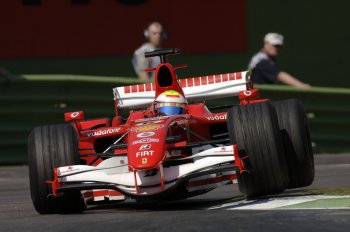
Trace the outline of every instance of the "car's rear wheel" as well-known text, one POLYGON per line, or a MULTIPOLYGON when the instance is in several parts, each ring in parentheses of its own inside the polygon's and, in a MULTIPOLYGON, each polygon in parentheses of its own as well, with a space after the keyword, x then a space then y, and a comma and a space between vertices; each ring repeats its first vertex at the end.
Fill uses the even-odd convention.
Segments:
POLYGON ((51 184, 46 182, 54 179, 54 168, 62 166, 74 165, 79 164, 78 142, 76 133, 73 127, 67 124, 60 124, 58 125, 53 125, 37 127, 32 130, 28 138, 28 157, 31 197, 35 208, 40 214, 55 213, 74 213, 83 211, 86 207, 84 200, 80 192, 79 191, 66 193, 58 197, 53 197, 51 184))
POLYGON ((314 160, 311 142, 308 122, 303 104, 299 100, 293 99, 279 101, 274 103, 278 116, 279 124, 285 148, 287 160, 289 176, 289 184, 288 188, 294 188, 308 186, 313 182, 314 176, 314 160))
POLYGON ((248 198, 255 198, 261 196, 278 193, 286 189, 288 185, 288 175, 282 140, 280 135, 276 111, 271 102, 264 102, 254 104, 244 105, 233 107, 228 113, 227 121, 231 142, 238 145, 239 155, 241 158, 245 157, 244 162, 247 172, 238 175, 238 181, 241 192, 248 198))

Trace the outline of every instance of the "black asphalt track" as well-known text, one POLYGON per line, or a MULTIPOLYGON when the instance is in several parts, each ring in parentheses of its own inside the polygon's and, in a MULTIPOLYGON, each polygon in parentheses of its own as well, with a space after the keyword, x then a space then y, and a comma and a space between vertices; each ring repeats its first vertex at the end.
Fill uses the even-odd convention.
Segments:
MULTIPOLYGON (((93 231, 282 231, 286 232, 293 231, 350 231, 350 209, 284 210, 228 210, 222 209, 206 210, 210 207, 229 202, 240 195, 236 187, 229 185, 206 194, 186 200, 152 205, 141 205, 131 201, 118 204, 101 206, 91 206, 83 214, 67 215, 39 215, 34 209, 31 202, 29 191, 28 170, 27 166, 9 166, 0 168, 0 232, 15 231, 82 231, 86 232, 93 231)), ((350 188, 350 155, 345 154, 341 155, 316 155, 316 177, 314 183, 305 189, 334 188, 350 188)), ((288 193, 297 193, 303 190, 289 190, 288 193)))

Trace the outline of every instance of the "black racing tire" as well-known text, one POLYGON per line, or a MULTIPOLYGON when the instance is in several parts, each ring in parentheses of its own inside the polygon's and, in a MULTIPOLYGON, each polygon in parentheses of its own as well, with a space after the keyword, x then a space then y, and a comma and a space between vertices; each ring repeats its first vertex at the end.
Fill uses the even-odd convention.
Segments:
POLYGON ((56 125, 52 125, 37 127, 32 130, 28 138, 28 159, 30 182, 31 197, 35 208, 40 214, 59 213, 76 213, 81 212, 87 208, 80 192, 69 192, 57 197, 53 197, 51 184, 46 182, 54 179, 54 168, 62 166, 75 165, 79 164, 80 158, 79 158, 77 134, 74 128, 68 124, 60 124, 56 125))
POLYGON ((286 153, 289 176, 289 184, 288 188, 295 188, 307 186, 313 183, 315 173, 314 164, 314 159, 311 141, 310 137, 309 126, 304 107, 301 101, 294 99, 290 99, 282 101, 274 102, 277 113, 281 132, 286 153))
POLYGON ((249 199, 256 198, 261 196, 279 193, 283 191, 287 188, 289 179, 282 140, 280 134, 276 112, 271 102, 266 102, 237 106, 230 109, 228 113, 227 120, 228 130, 232 144, 238 144, 239 154, 240 158, 249 157, 243 160, 246 171, 238 175, 238 182, 240 190, 249 199))

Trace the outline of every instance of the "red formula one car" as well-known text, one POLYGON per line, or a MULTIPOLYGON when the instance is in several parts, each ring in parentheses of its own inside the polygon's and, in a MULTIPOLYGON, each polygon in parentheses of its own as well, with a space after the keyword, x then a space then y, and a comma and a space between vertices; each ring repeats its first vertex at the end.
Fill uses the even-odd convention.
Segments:
POLYGON ((221 186, 238 182, 240 190, 248 199, 281 192, 288 188, 302 187, 312 183, 314 176, 314 164, 307 119, 301 102, 297 100, 287 100, 273 103, 267 99, 259 99, 259 90, 253 88, 249 71, 183 79, 178 79, 175 70, 184 66, 173 66, 167 62, 167 56, 179 53, 180 49, 164 49, 146 53, 146 57, 159 56, 161 62, 156 68, 148 71, 155 71, 155 78, 153 83, 113 88, 115 100, 116 115, 111 119, 105 118, 86 120, 82 111, 65 113, 65 120, 70 123, 37 127, 29 134, 28 145, 31 196, 35 209, 40 213, 71 212, 82 212, 89 203, 97 204, 114 201, 121 201, 127 198, 156 201, 182 199, 205 193, 221 186), (239 95, 240 104, 227 106, 215 106, 216 113, 211 112, 202 101, 206 100, 239 95), (123 109, 143 109, 130 112, 127 119, 123 120, 119 113, 123 109), (189 105, 188 102, 201 102, 189 105))

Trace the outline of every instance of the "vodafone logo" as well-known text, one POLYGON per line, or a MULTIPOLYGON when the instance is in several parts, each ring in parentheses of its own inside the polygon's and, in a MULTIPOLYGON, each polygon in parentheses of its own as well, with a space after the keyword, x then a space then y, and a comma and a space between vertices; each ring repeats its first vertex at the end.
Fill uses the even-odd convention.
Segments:
POLYGON ((72 112, 70 116, 72 117, 70 118, 75 118, 79 116, 79 112, 74 112, 73 113, 72 112))
POLYGON ((120 131, 120 128, 112 128, 108 129, 102 130, 91 132, 86 133, 86 134, 88 137, 95 136, 99 136, 109 134, 116 133, 120 131))
POLYGON ((253 93, 250 91, 244 91, 243 94, 248 97, 252 95, 253 93))
POLYGON ((136 135, 138 138, 143 138, 150 137, 156 134, 154 133, 156 132, 149 131, 151 132, 146 132, 140 133, 136 135))
POLYGON ((206 117, 208 121, 209 120, 211 121, 214 120, 226 120, 227 116, 226 114, 224 115, 218 115, 206 117))

